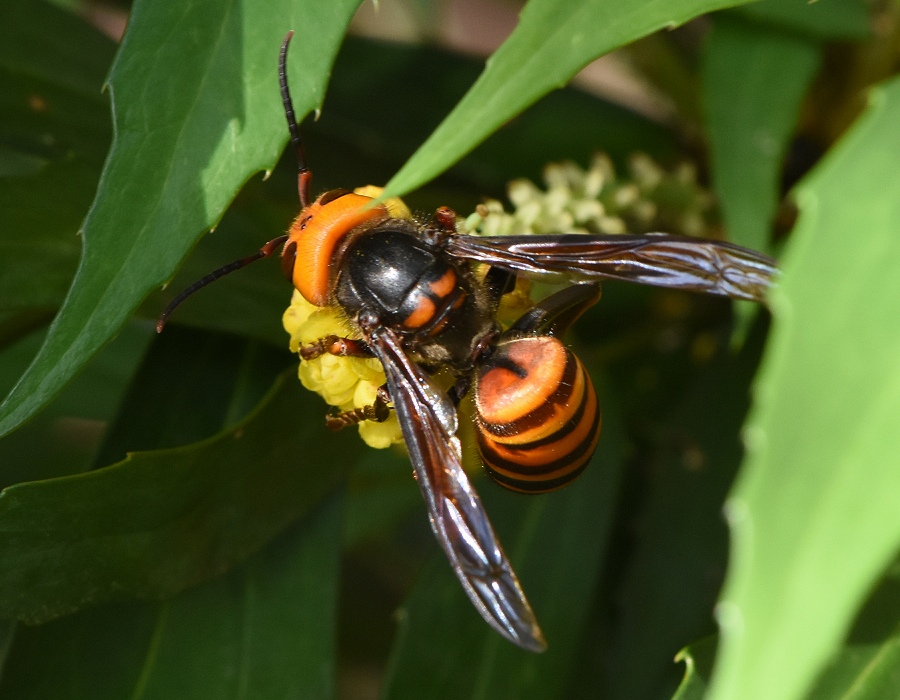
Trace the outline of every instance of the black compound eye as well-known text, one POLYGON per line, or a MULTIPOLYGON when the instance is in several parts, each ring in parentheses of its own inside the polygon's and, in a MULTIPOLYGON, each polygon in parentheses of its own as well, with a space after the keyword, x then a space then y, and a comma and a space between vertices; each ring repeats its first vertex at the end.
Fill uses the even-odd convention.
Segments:
POLYGON ((351 194, 351 191, 347 189, 334 189, 329 191, 328 191, 319 197, 318 203, 323 206, 347 194, 351 194))
POLYGON ((290 241, 286 244, 282 254, 281 262, 283 274, 289 281, 293 281, 293 274, 296 260, 297 246, 296 241, 290 241))

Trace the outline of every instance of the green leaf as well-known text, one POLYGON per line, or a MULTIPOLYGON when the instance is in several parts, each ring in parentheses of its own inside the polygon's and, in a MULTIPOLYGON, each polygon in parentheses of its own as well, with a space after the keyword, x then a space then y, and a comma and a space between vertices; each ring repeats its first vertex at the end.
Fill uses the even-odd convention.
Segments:
MULTIPOLYGON (((321 421, 309 417, 321 415, 320 400, 301 388, 291 369, 257 410, 241 423, 208 440, 184 447, 134 454, 112 466, 79 475, 11 486, 0 493, 0 615, 34 622, 47 620, 99 602, 132 598, 165 598, 233 567, 316 504, 335 487, 361 447, 360 441, 322 435, 321 421)), ((178 410, 169 405, 168 437, 182 429, 178 410)), ((207 394, 193 398, 204 403, 207 394)))
MULTIPOLYGON (((132 322, 86 366, 85 370, 48 405, 47 409, 12 434, 0 439, 0 489, 15 483, 76 474, 91 468, 109 422, 115 417, 128 385, 154 334, 148 324, 132 322)), ((8 391, 37 352, 44 338, 44 333, 35 333, 0 352, 0 394, 8 391)))
POLYGON ((139 697, 150 699, 230 697, 298 697, 323 698, 334 694, 335 629, 341 537, 341 499, 333 499, 311 522, 295 528, 233 574, 195 592, 190 591, 162 609, 148 655, 134 693, 139 697))
POLYGON ((388 184, 386 195, 401 195, 415 189, 452 165, 505 123, 548 93, 565 85, 577 72, 591 61, 615 48, 661 28, 680 24, 707 11, 740 4, 739 0, 673 0, 662 3, 651 0, 640 0, 624 4, 610 0, 531 0, 522 11, 519 23, 508 39, 490 58, 481 76, 451 113, 388 184))
POLYGON ((109 84, 116 134, 93 206, 84 225, 85 251, 73 286, 39 356, 0 410, 0 434, 7 433, 45 404, 123 324, 147 293, 167 280, 203 230, 213 227, 241 185, 253 172, 272 168, 287 138, 277 84, 277 50, 288 28, 298 29, 290 60, 298 117, 320 104, 331 63, 358 0, 324 3, 317 0, 231 3, 214 0, 194 0, 182 3, 138 2, 133 8, 127 32, 111 72, 109 84))
POLYGON ((869 110, 797 191, 801 215, 785 257, 783 281, 773 294, 774 332, 756 389, 756 404, 746 430, 748 453, 745 470, 728 504, 734 554, 719 612, 722 639, 711 698, 794 698, 803 694, 830 655, 835 652, 862 598, 897 551, 900 535, 896 496, 900 491, 900 436, 895 423, 900 411, 900 324, 898 320, 900 240, 900 173, 895 156, 900 150, 900 80, 894 80, 874 92, 869 110))
POLYGON ((854 624, 844 647, 828 665, 818 680, 810 696, 816 700, 843 700, 849 698, 856 700, 877 700, 900 695, 900 569, 896 564, 870 597, 854 624))
POLYGON ((156 604, 109 604, 35 628, 23 628, 17 635, 0 689, 4 699, 135 698, 325 698, 334 694, 335 625, 340 555, 341 498, 332 498, 230 574, 190 590, 167 602, 156 604))
POLYGON ((282 370, 295 365, 291 356, 231 335, 172 328, 161 335, 152 334, 155 340, 131 384, 119 410, 107 433, 103 446, 95 461, 95 466, 103 466, 125 459, 129 453, 177 447, 206 439, 244 418, 266 395, 282 370))
POLYGON ((684 678, 671 700, 703 700, 706 694, 716 652, 717 637, 713 636, 696 642, 681 650, 675 658, 676 662, 685 662, 684 678))
MULTIPOLYGON (((869 599, 856 621, 845 645, 825 669, 808 697, 817 700, 845 700, 850 697, 861 700, 877 700, 897 696, 900 691, 900 578, 895 566, 894 571, 889 574, 869 599)), ((713 666, 718 638, 713 636, 694 643, 680 651, 675 660, 685 662, 684 678, 672 700, 700 700, 705 696, 713 666)))
POLYGON ((712 180, 719 199, 729 240, 763 252, 769 248, 770 232, 781 197, 781 172, 784 158, 794 130, 803 98, 820 65, 822 48, 810 41, 723 17, 717 17, 707 40, 703 66, 703 91, 711 156, 712 180))
MULTIPOLYGON (((480 62, 435 48, 367 42, 349 37, 338 56, 321 119, 304 126, 305 139, 317 177, 327 178, 329 186, 347 187, 349 183, 383 184, 430 135, 435 125, 452 110, 479 75, 480 62), (344 179, 334 177, 336 168, 344 179)), ((487 194, 501 194, 509 180, 524 177, 539 178, 547 161, 571 158, 586 164, 592 153, 601 147, 623 161, 639 144, 641 149, 657 156, 671 156, 675 150, 675 137, 669 130, 627 110, 572 88, 565 88, 550 94, 540 103, 505 126, 459 163, 437 187, 438 193, 415 191, 410 198, 417 208, 433 209, 459 197, 460 185, 467 185, 469 206, 487 194), (558 128, 559 113, 566 114, 567 129, 558 128)))
POLYGON ((499 537, 509 555, 550 646, 542 655, 524 651, 507 642, 489 627, 474 610, 442 555, 431 560, 403 611, 385 687, 385 698, 542 698, 565 697, 565 682, 573 673, 598 578, 609 535, 623 460, 623 439, 614 403, 604 387, 599 391, 604 405, 604 426, 597 455, 583 475, 570 487, 551 494, 527 497, 504 491, 490 483, 482 483, 479 489, 499 537))
POLYGON ((72 280, 81 251, 81 239, 76 235, 95 191, 111 136, 108 108, 100 92, 115 49, 113 42, 75 16, 41 2, 6 2, 0 9, 0 202, 0 310, 39 308, 51 310, 59 306, 72 280))
POLYGON ((827 41, 863 39, 870 35, 870 10, 862 0, 822 0, 815 2, 804 0, 761 0, 736 9, 733 12, 755 21, 807 36, 814 39, 827 41))

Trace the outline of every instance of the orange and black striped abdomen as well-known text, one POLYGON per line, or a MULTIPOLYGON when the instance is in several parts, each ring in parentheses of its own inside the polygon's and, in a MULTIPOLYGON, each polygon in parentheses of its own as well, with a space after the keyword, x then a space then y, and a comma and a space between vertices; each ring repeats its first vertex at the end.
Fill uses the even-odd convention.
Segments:
POLYGON ((600 432, 601 416, 596 394, 589 376, 578 358, 553 336, 519 338, 500 343, 479 369, 475 389, 477 439, 482 458, 490 475, 504 487, 527 493, 541 493, 561 487, 579 475, 593 455, 600 432))

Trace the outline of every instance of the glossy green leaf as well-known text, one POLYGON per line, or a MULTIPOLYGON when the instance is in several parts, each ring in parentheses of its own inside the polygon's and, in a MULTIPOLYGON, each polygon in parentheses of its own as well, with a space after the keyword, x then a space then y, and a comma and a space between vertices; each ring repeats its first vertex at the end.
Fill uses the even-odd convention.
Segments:
POLYGON ((733 10, 749 19, 774 26, 821 40, 849 40, 866 38, 870 33, 870 8, 861 0, 823 0, 816 2, 809 2, 805 0, 761 0, 733 10))
MULTIPOLYGON (((130 381, 151 339, 152 330, 147 323, 132 322, 108 345, 86 366, 85 370, 56 397, 43 412, 17 431, 0 439, 0 489, 15 483, 75 474, 91 468, 109 422, 115 417, 130 381)), ((0 353, 0 392, 9 391, 43 342, 43 333, 34 333, 0 353)))
POLYGON ((647 0, 624 3, 608 0, 532 0, 523 8, 517 28, 488 61, 484 71, 466 95, 429 138, 388 184, 389 194, 402 194, 415 189, 452 165, 505 123, 548 93, 565 85, 577 72, 591 61, 615 48, 661 28, 680 24, 702 13, 738 4, 740 0, 673 0, 663 3, 647 0))
POLYGON ((18 700, 48 698, 59 700, 89 698, 116 700, 123 698, 324 698, 334 694, 335 625, 340 555, 341 498, 332 498, 230 574, 197 587, 163 603, 110 604, 35 628, 22 628, 16 638, 0 688, 3 698, 18 700))
POLYGON ((706 43, 702 77, 708 136, 710 144, 713 185, 721 205, 723 220, 730 241, 764 252, 769 248, 770 232, 781 197, 781 173, 784 159, 798 118, 801 102, 820 65, 821 47, 811 41, 724 17, 717 17, 706 43))
POLYGON ((152 644, 134 694, 147 699, 230 697, 265 697, 325 698, 334 692, 335 627, 340 557, 340 501, 334 500, 303 528, 295 528, 233 574, 199 591, 191 591, 162 608, 152 644))
POLYGON ((900 288, 897 262, 900 258, 900 173, 895 156, 900 150, 900 84, 896 79, 873 93, 870 107, 852 130, 796 191, 801 216, 785 256, 783 281, 773 294, 774 332, 756 389, 756 403, 746 431, 748 450, 745 470, 727 506, 734 544, 731 565, 718 616, 723 635, 711 698, 794 698, 802 696, 828 658, 835 652, 861 600, 900 545, 900 520, 896 517, 900 480, 900 434, 895 423, 900 412, 900 327, 897 310, 900 288))
POLYGON ((389 698, 541 698, 566 697, 565 680, 572 675, 600 571, 609 536, 622 467, 623 439, 612 397, 603 387, 604 422, 599 451, 584 474, 572 486, 555 493, 529 497, 502 491, 491 483, 478 484, 485 506, 548 640, 549 649, 541 654, 524 651, 504 640, 482 620, 469 602, 442 554, 431 560, 401 615, 401 627, 393 652, 384 697, 389 698))
POLYGON ((208 438, 242 420, 263 399, 280 373, 294 363, 291 356, 230 335, 183 329, 168 329, 161 335, 153 334, 154 339, 105 437, 103 446, 95 460, 95 468, 124 460, 128 454, 188 445, 208 438))
POLYGON ((715 656, 718 637, 709 637, 692 644, 679 652, 674 660, 685 663, 683 680, 671 700, 703 700, 706 694, 715 656))
POLYGON ((869 598, 853 625, 844 646, 831 661, 819 678, 809 696, 815 700, 875 700, 900 696, 900 568, 896 564, 869 598))
POLYGON ((0 5, 0 261, 0 310, 40 307, 53 310, 60 304, 72 280, 81 251, 81 241, 77 233, 95 191, 111 135, 107 101, 100 91, 115 50, 114 43, 77 17, 42 2, 7 2, 0 5))
MULTIPOLYGON (((36 621, 46 620, 106 600, 169 597, 188 586, 222 573, 248 556, 332 490, 361 446, 359 441, 321 435, 321 401, 300 387, 292 369, 254 413, 241 423, 208 440, 185 447, 133 454, 118 464, 83 474, 8 487, 0 496, 0 616, 36 621)), ((166 434, 179 428, 175 411, 166 434)))
MULTIPOLYGON (((896 566, 870 597, 855 623, 844 646, 830 662, 807 697, 811 700, 877 700, 897 696, 900 691, 900 579, 896 566)), ((672 700, 701 700, 705 695, 713 667, 718 637, 709 637, 691 644, 679 653, 675 660, 685 662, 684 677, 672 700)))
POLYGON ((167 280, 203 230, 213 227, 243 182, 256 171, 272 168, 287 138, 277 84, 277 50, 288 28, 298 30, 290 60, 297 115, 302 116, 321 102, 331 62, 358 0, 324 3, 314 0, 271 3, 225 3, 218 0, 193 0, 177 3, 137 2, 109 80, 116 135, 93 206, 84 225, 84 253, 74 284, 41 352, 0 410, 0 434, 6 433, 45 404, 123 324, 147 293, 167 280))
MULTIPOLYGON (((329 185, 347 187, 349 182, 383 184, 424 141, 441 119, 450 112, 478 76, 482 63, 438 49, 363 42, 349 37, 338 56, 321 119, 303 126, 308 149, 319 154, 315 159, 316 179, 327 178, 329 185), (349 173, 351 179, 334 179, 333 169, 349 173), (343 152, 354 153, 351 162, 343 152)), ((437 188, 440 196, 453 195, 449 204, 455 205, 461 188, 467 184, 469 207, 486 195, 502 195, 509 180, 524 177, 539 178, 547 161, 571 158, 586 164, 593 152, 601 148, 622 161, 637 147, 655 156, 671 156, 676 151, 675 138, 671 131, 647 119, 574 88, 565 88, 548 95, 547 99, 509 123, 457 164, 437 188), (558 114, 566 114, 568 129, 558 129, 558 114)), ((419 207, 433 208, 448 203, 431 192, 416 190, 410 198, 419 207)))

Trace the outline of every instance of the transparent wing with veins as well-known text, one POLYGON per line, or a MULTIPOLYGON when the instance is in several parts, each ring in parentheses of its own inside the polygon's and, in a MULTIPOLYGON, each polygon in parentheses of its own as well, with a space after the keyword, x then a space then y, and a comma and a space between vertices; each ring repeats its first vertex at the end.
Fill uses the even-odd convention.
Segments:
POLYGON ((537 277, 563 276, 572 281, 616 279, 649 285, 681 289, 760 302, 764 300, 778 273, 774 259, 753 250, 725 242, 652 233, 643 235, 593 235, 571 234, 490 236, 451 235, 445 246, 451 254, 537 277))
POLYGON ((446 395, 435 387, 426 373, 406 355, 393 331, 381 326, 370 333, 367 341, 384 366, 389 391, 402 428, 418 482, 426 502, 433 531, 469 598, 485 620, 503 636, 523 648, 538 652, 546 649, 546 643, 529 604, 493 530, 478 496, 472 487, 462 467, 455 408, 446 395))

